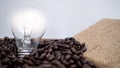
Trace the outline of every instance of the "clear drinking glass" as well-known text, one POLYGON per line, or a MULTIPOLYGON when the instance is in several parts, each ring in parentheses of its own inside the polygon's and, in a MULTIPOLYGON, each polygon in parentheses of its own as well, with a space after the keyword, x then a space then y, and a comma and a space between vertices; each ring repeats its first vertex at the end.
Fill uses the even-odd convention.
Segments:
POLYGON ((33 8, 23 8, 15 11, 15 13, 13 13, 11 25, 11 29, 16 41, 16 45, 18 49, 18 57, 24 57, 26 55, 30 54, 33 49, 35 49, 39 43, 39 42, 41 38, 45 32, 46 24, 46 20, 44 15, 42 15, 44 14, 40 12, 39 9, 35 8, 31 7, 33 8))

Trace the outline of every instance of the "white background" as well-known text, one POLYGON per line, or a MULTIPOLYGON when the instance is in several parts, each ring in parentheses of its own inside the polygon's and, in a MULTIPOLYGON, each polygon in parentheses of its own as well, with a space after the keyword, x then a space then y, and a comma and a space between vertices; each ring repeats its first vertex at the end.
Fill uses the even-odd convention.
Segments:
POLYGON ((107 18, 120 19, 120 0, 0 0, 0 37, 9 36, 9 37, 13 37, 12 33, 11 32, 10 25, 10 21, 8 21, 8 16, 10 11, 14 9, 29 6, 33 6, 37 7, 41 10, 45 12, 47 15, 48 22, 46 23, 48 24, 45 35, 43 36, 46 38, 62 38, 74 36, 76 34, 82 31, 95 23, 100 20, 104 18, 107 18))

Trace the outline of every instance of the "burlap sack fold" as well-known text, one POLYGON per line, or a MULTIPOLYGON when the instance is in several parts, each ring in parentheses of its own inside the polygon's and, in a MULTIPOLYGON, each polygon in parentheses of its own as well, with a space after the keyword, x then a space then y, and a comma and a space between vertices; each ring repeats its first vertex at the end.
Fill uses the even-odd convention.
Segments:
POLYGON ((81 42, 85 42, 86 44, 87 50, 88 48, 87 52, 85 52, 84 56, 88 58, 88 59, 92 61, 96 64, 98 68, 120 68, 120 20, 110 19, 102 19, 102 20, 98 22, 92 26, 80 33, 74 36, 77 40, 81 42))

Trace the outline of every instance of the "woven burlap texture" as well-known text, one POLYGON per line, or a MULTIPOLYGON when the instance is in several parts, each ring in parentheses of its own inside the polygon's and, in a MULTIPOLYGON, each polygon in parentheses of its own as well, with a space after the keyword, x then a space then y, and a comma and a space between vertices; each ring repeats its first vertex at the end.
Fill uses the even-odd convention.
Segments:
POLYGON ((86 57, 97 65, 98 68, 120 68, 120 20, 112 19, 102 19, 102 20, 98 22, 92 26, 82 32, 81 32, 78 34, 74 36, 78 41, 86 43, 86 46, 88 50, 87 51, 84 55, 86 57))

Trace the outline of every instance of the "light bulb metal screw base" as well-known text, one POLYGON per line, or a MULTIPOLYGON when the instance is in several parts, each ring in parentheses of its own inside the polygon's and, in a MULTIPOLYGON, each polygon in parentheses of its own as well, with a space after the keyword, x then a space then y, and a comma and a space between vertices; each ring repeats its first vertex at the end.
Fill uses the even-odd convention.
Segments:
POLYGON ((22 58, 23 57, 26 55, 29 55, 33 50, 33 48, 29 49, 27 49, 19 48, 18 51, 18 57, 22 58))

